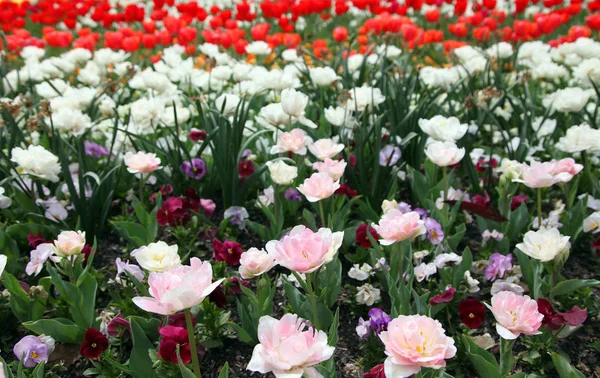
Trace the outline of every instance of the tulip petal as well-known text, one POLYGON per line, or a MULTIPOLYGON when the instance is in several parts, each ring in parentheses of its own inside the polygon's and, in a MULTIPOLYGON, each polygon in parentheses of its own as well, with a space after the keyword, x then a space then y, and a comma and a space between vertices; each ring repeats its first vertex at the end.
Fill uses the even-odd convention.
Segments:
POLYGON ((138 307, 145 311, 154 313, 162 315, 169 315, 173 313, 167 310, 167 309, 160 305, 156 299, 149 297, 134 297, 132 300, 138 307))
POLYGON ((420 371, 421 367, 417 365, 402 365, 394 364, 391 360, 391 358, 386 358, 384 365, 384 370, 386 378, 401 378, 408 377, 412 375, 416 374, 420 371))
POLYGON ((517 338, 519 336, 517 335, 516 335, 509 330, 503 326, 497 323, 496 325, 496 329, 499 335, 503 338, 509 340, 513 340, 517 338))

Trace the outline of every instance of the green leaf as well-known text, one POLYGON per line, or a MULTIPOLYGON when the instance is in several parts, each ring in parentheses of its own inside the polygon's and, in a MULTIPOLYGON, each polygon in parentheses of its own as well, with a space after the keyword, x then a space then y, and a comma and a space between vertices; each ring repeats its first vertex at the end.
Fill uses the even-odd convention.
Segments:
POLYGON ((8 366, 5 360, 1 357, 0 358, 0 364, 1 362, 0 369, 0 373, 3 373, 6 378, 14 378, 14 376, 11 370, 8 366))
POLYGON ((316 231, 317 230, 316 221, 314 214, 307 209, 304 209, 302 214, 304 219, 307 223, 309 227, 310 228, 314 231, 316 231))
POLYGON ((528 224, 530 218, 526 203, 522 203, 518 208, 518 209, 510 213, 509 222, 506 222, 506 226, 505 237, 510 241, 515 241, 519 236, 524 227, 528 224))
POLYGON ((222 368, 220 373, 218 377, 219 378, 228 378, 229 376, 229 366, 227 361, 222 368))
POLYGON ((137 247, 144 246, 154 241, 149 239, 147 229, 141 224, 129 221, 113 221, 112 223, 119 233, 130 242, 137 247))
POLYGON ((32 373, 32 377, 39 378, 44 378, 44 373, 45 365, 44 361, 41 361, 35 368, 32 373))
POLYGON ((333 321, 329 329, 328 340, 328 344, 331 346, 335 346, 337 343, 339 336, 338 338, 339 318, 339 307, 337 307, 335 315, 333 321))
POLYGON ((559 282, 550 292, 550 297, 553 297, 567 294, 579 289, 591 286, 595 286, 600 285, 600 280, 590 280, 570 279, 572 280, 567 280, 559 282))
POLYGON ((12 312, 21 322, 33 320, 32 317, 32 303, 26 292, 15 277, 6 271, 2 275, 2 282, 11 295, 9 301, 12 312))
POLYGON ((196 378, 196 377, 192 371, 184 365, 182 361, 180 355, 179 348, 178 346, 176 352, 178 361, 178 365, 181 375, 182 378, 196 378))
POLYGON ((463 334, 462 337, 463 343, 468 356, 473 364, 480 377, 491 378, 500 378, 500 368, 496 360, 493 355, 476 345, 471 339, 471 338, 463 334))
POLYGON ((458 288, 461 282, 464 281, 464 276, 465 272, 471 268, 473 257, 471 252, 468 247, 463 250, 462 256, 462 260, 460 264, 454 269, 455 271, 453 277, 453 282, 452 286, 455 288, 458 288))
POLYGON ((83 279, 79 289, 81 293, 83 300, 83 305, 82 312, 84 317, 88 324, 87 327, 91 327, 94 323, 96 312, 95 314, 96 294, 98 285, 96 281, 90 274, 86 274, 83 279))
POLYGON ((147 378, 155 376, 152 366, 153 364, 148 352, 149 350, 154 349, 154 345, 149 340, 139 322, 140 317, 132 316, 130 319, 131 327, 131 331, 133 346, 130 357, 129 363, 129 367, 133 372, 133 376, 137 378, 147 378))
POLYGON ((466 225, 462 223, 456 227, 455 231, 451 237, 447 238, 448 243, 449 247, 453 250, 456 250, 460 242, 463 238, 466 231, 466 225))
POLYGON ((578 370, 572 366, 571 366, 569 361, 564 357, 557 353, 553 352, 551 356, 554 366, 557 371, 560 378, 585 378, 585 376, 578 370))
POLYGON ((319 274, 319 287, 317 291, 320 300, 329 307, 333 306, 337 300, 341 290, 342 276, 342 266, 339 258, 335 257, 331 262, 326 265, 325 270, 321 270, 319 274))
POLYGON ((56 318, 54 319, 42 319, 32 322, 27 322, 23 323, 24 327, 38 334, 42 334, 51 336, 58 342, 78 344, 83 342, 86 329, 78 327, 77 325, 70 320, 65 318, 56 318))
POLYGON ((286 279, 282 277, 284 291, 286 297, 295 313, 301 317, 307 319, 309 318, 308 315, 310 312, 306 313, 303 308, 303 304, 309 302, 308 298, 304 295, 291 283, 286 279))

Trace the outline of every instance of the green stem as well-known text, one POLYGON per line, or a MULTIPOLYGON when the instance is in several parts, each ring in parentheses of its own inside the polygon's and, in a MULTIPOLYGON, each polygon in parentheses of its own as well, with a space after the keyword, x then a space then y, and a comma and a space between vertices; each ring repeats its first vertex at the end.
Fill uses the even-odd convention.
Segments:
POLYGON ((144 203, 144 196, 143 198, 145 180, 144 179, 144 175, 140 173, 139 186, 139 199, 142 204, 144 203))
POLYGON ((447 167, 444 166, 442 169, 443 173, 443 187, 444 193, 443 198, 445 202, 448 198, 448 188, 447 171, 447 167))
POLYGON ((325 218, 323 206, 323 200, 320 200, 319 203, 320 216, 322 225, 322 227, 327 227, 325 220, 325 218))
POLYGON ((538 188, 537 193, 537 206, 538 218, 538 222, 539 226, 538 229, 542 227, 542 189, 540 188, 538 188))
POLYGON ((317 307, 316 296, 313 289, 312 275, 317 273, 315 271, 314 273, 310 273, 306 275, 306 281, 309 294, 311 301, 313 316, 313 320, 312 318, 313 324, 316 329, 320 330, 321 329, 319 320, 318 315, 317 307))
POLYGON ((184 311, 185 315, 187 331, 188 331, 188 336, 192 358, 194 374, 197 378, 201 378, 200 364, 199 363, 195 337, 194 332, 194 328, 191 316, 190 309, 185 309, 184 311))
POLYGON ((508 376, 512 370, 515 362, 514 357, 512 354, 513 344, 514 346, 514 340, 507 340, 503 338, 500 338, 500 372, 501 376, 508 376))

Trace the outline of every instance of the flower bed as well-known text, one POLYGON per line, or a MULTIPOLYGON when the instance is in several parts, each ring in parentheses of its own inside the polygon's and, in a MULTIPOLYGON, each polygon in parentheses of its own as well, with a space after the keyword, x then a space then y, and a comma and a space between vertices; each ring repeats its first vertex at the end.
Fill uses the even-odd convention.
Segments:
POLYGON ((0 0, 0 59, 0 263, 1 277, 0 316, 8 330, 0 342, 0 377, 256 377, 265 375, 279 377, 582 377, 598 375, 598 264, 600 221, 599 163, 600 1, 424 1, 318 0, 204 3, 167 1, 59 1, 17 2, 0 0))

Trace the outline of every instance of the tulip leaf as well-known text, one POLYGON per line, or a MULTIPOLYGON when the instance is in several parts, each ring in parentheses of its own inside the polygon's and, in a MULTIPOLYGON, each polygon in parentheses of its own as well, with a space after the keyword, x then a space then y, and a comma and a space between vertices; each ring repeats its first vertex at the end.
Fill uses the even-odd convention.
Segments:
POLYGON ((456 250, 460 242, 463 238, 466 231, 466 225, 461 223, 461 224, 456 227, 454 232, 452 236, 446 239, 451 250, 456 250))
POLYGON ((149 240, 151 239, 146 228, 141 224, 129 221, 113 221, 112 223, 119 233, 126 239, 130 242, 137 247, 143 246, 153 242, 155 240, 149 240))
POLYGON ((552 353, 551 356, 554 366, 557 371, 560 378, 583 378, 586 376, 571 365, 567 359, 558 353, 552 353))
POLYGON ((132 371, 132 375, 136 378, 146 378, 155 376, 152 366, 153 364, 148 351, 155 348, 154 346, 147 336, 142 327, 139 323, 140 319, 145 321, 145 319, 135 316, 130 317, 131 329, 131 333, 133 345, 131 352, 129 363, 129 367, 132 371))
POLYGON ((227 362, 226 362, 222 368, 220 373, 218 377, 219 378, 228 378, 229 376, 229 366, 227 362))
POLYGON ((65 318, 56 318, 54 319, 41 319, 36 321, 23 323, 24 327, 38 334, 44 334, 53 337, 57 342, 79 344, 84 340, 85 329, 78 326, 70 320, 65 318))
POLYGON ((570 280, 566 280, 558 283, 550 292, 550 297, 553 297, 568 294, 576 290, 587 287, 600 285, 600 280, 588 280, 572 279, 570 280))
POLYGON ((471 252, 468 247, 463 250, 461 263, 453 270, 455 270, 453 278, 453 283, 452 285, 454 288, 458 288, 461 282, 464 281, 464 274, 471 268, 473 257, 471 252))
POLYGON ((500 368, 496 360, 493 355, 475 344, 468 336, 462 334, 463 345, 464 345, 468 356, 479 375, 479 376, 489 378, 500 378, 500 368))
POLYGON ((182 361, 180 356, 179 347, 177 347, 176 353, 177 355, 178 365, 181 375, 182 378, 196 378, 196 377, 192 371, 184 365, 182 361))

